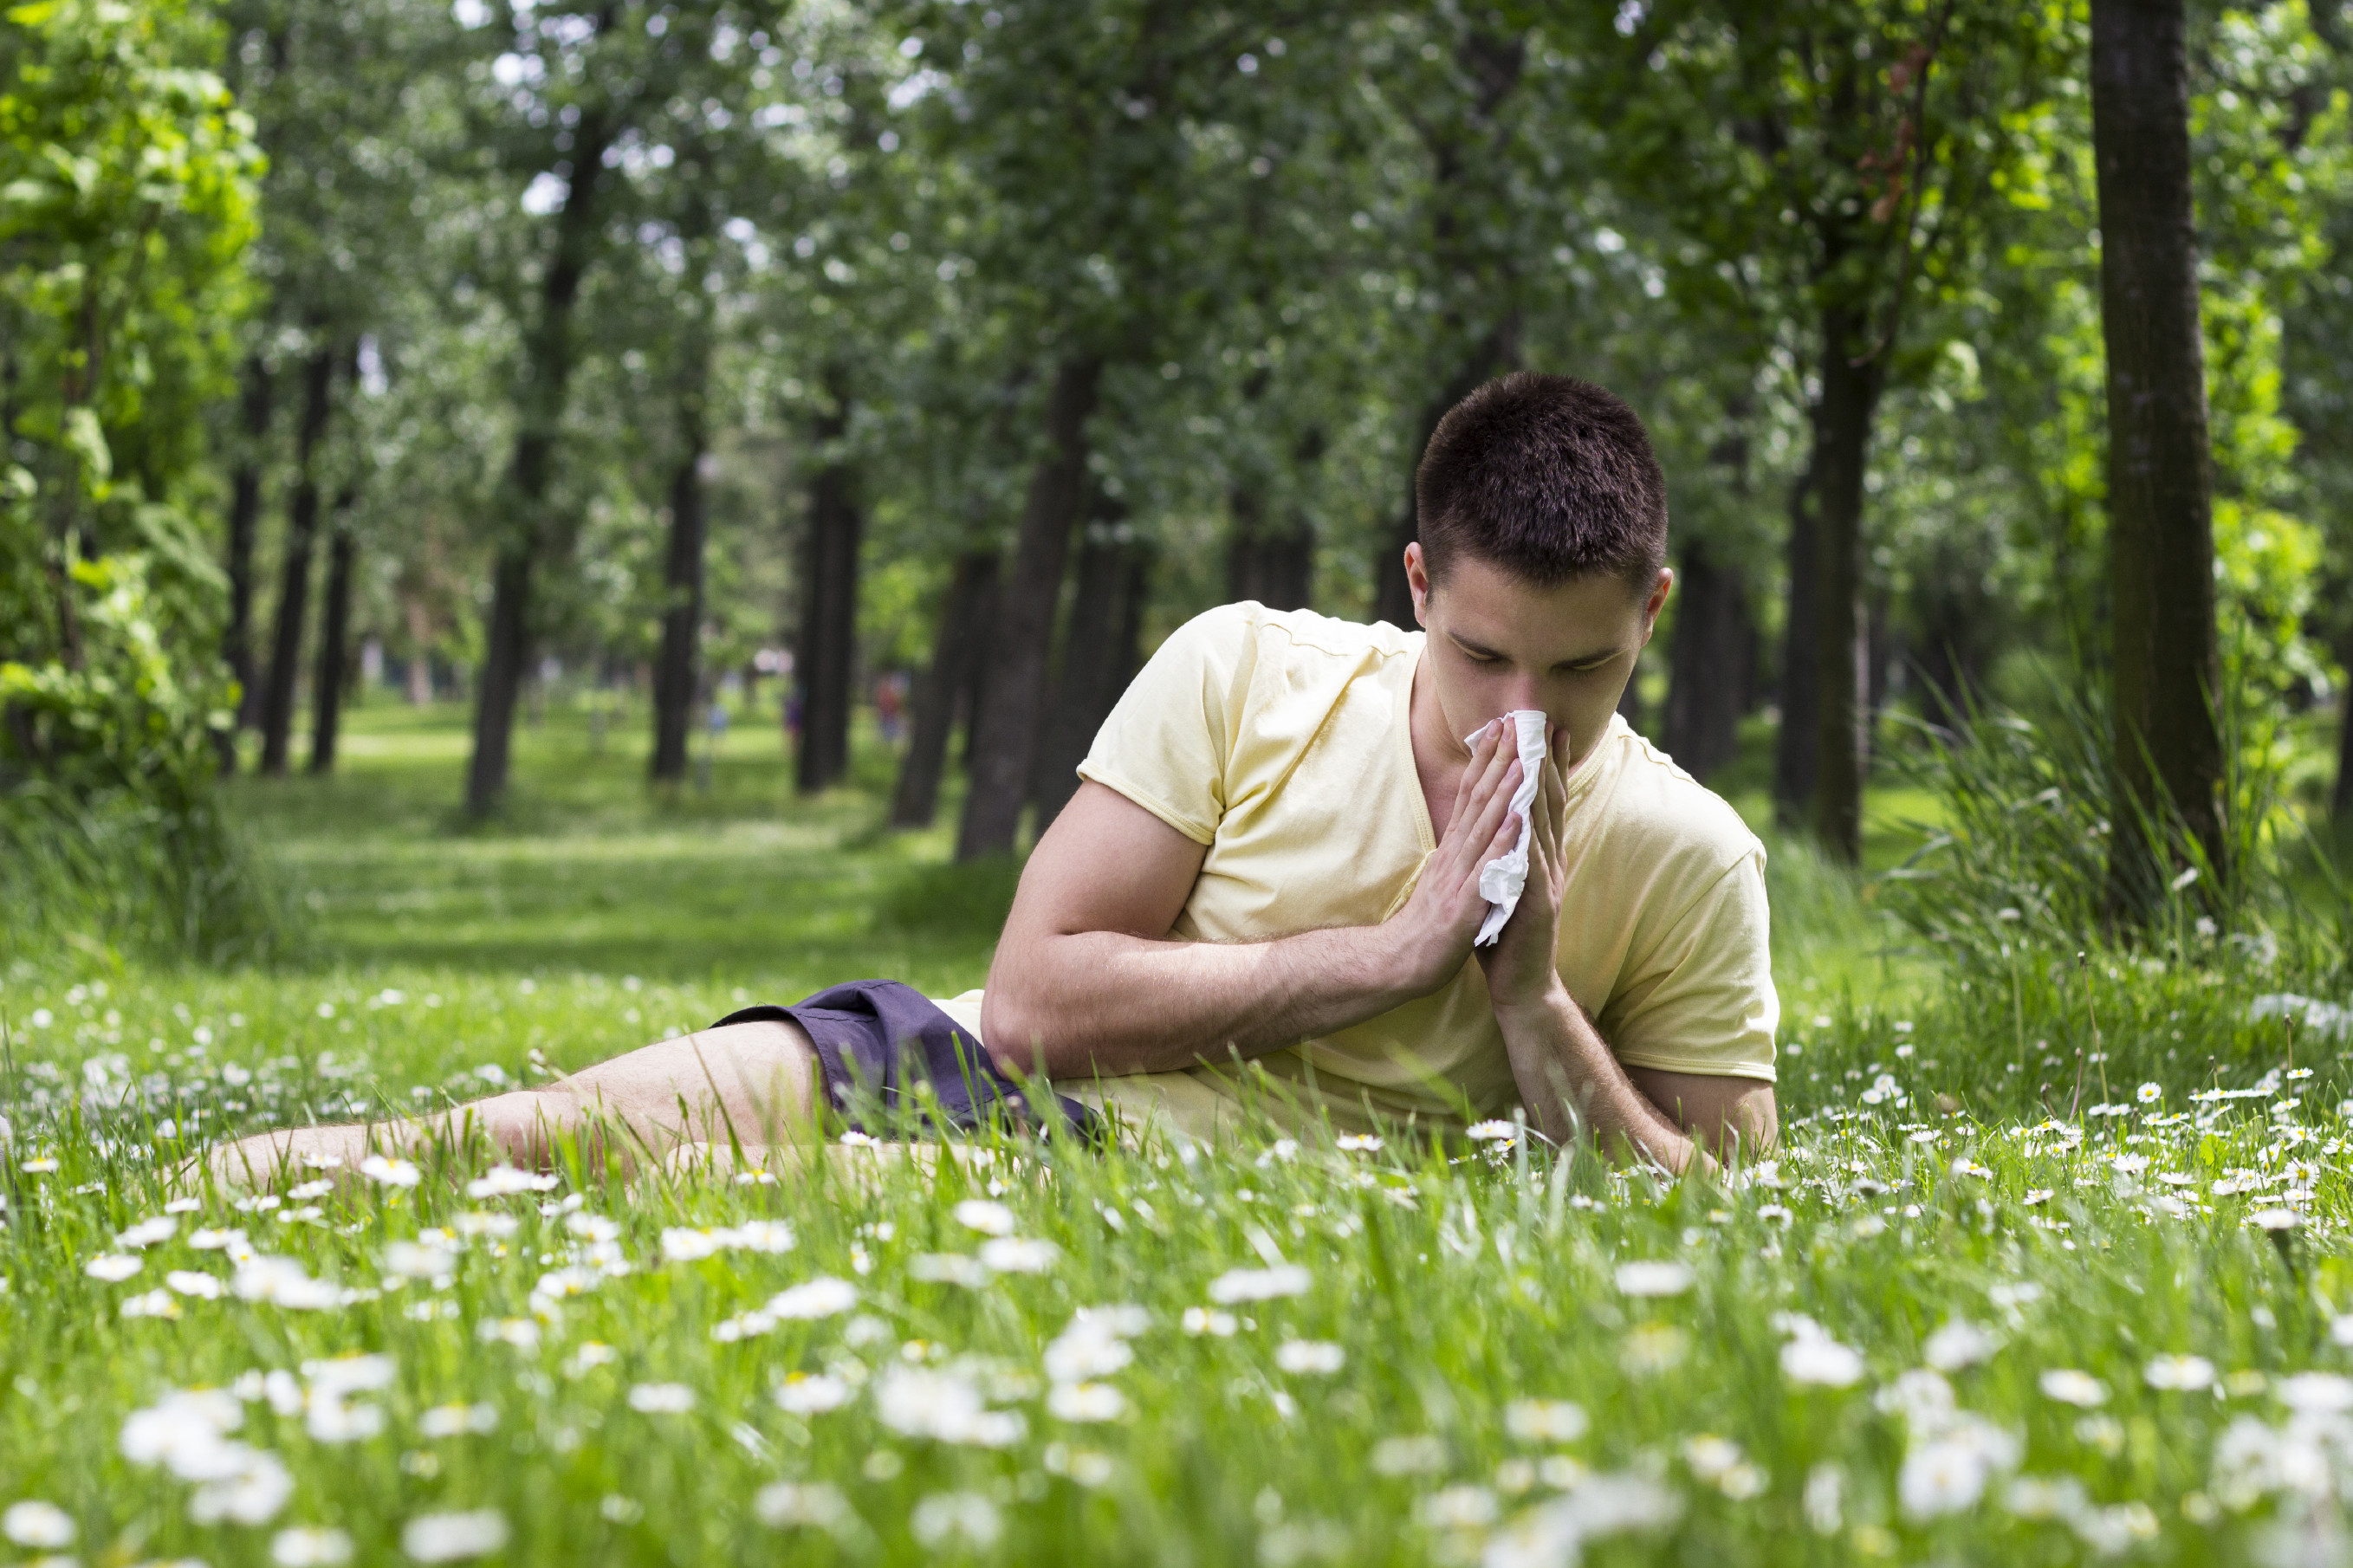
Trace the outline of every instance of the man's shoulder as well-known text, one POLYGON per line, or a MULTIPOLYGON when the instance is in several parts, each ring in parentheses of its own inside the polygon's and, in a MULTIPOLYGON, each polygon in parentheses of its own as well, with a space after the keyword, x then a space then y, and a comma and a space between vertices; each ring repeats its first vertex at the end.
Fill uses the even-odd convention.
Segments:
POLYGON ((1672 864, 1685 876, 1706 877, 1724 872, 1753 856, 1761 863, 1765 851, 1761 841, 1727 801, 1694 778, 1666 753, 1621 721, 1616 722, 1603 743, 1617 748, 1615 775, 1603 822, 1616 853, 1632 853, 1650 864, 1672 864))
POLYGON ((1381 657, 1409 654, 1418 647, 1419 637, 1381 621, 1368 625, 1335 618, 1303 609, 1276 610, 1256 601, 1245 600, 1217 606, 1197 616, 1176 634, 1208 646, 1241 647, 1252 644, 1261 657, 1360 661, 1368 655, 1381 657))

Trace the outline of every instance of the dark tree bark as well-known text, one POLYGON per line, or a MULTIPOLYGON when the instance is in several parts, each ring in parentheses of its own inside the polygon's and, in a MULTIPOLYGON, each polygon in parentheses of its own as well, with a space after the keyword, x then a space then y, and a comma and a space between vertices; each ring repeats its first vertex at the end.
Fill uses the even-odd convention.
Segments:
POLYGON ((1777 818, 1786 827, 1799 827, 1808 823, 1813 801, 1819 760, 1816 740, 1819 709, 1816 656, 1819 549, 1814 476, 1810 468, 1793 482, 1788 500, 1789 531, 1787 549, 1785 619, 1777 698, 1779 713, 1773 787, 1777 818))
POLYGON ((1415 481, 1420 458, 1443 416, 1483 382, 1514 368, 1518 363, 1517 319, 1500 322, 1478 342, 1438 395, 1423 406, 1418 424, 1418 438, 1412 449, 1413 464, 1407 476, 1405 508, 1377 563, 1373 618, 1409 630, 1415 624, 1412 598, 1403 558, 1405 547, 1418 538, 1418 506, 1415 481))
POLYGON ((1674 636, 1670 653, 1669 687, 1661 725, 1660 744, 1680 765, 1702 782, 1734 758, 1737 749, 1737 728, 1750 685, 1756 637, 1746 578, 1737 567, 1718 563, 1703 540, 1686 545, 1682 558, 1674 636))
POLYGON ((236 731, 252 723, 259 711, 260 692, 252 635, 254 563, 261 507, 264 449, 272 407, 273 384, 266 362, 257 353, 246 362, 240 402, 240 445, 233 472, 227 558, 230 611, 224 633, 223 655, 240 689, 235 725, 216 736, 223 771, 233 770, 237 761, 236 731))
MULTIPOLYGON (((1277 610, 1307 608, 1311 603, 1316 540, 1313 519, 1303 508, 1293 507, 1281 518, 1270 517, 1263 479, 1245 479, 1231 485, 1228 496, 1233 528, 1229 542, 1227 597, 1229 603, 1253 600, 1277 610)), ((1294 447, 1292 456, 1294 470, 1303 478, 1320 461, 1325 443, 1321 429, 1310 429, 1294 447)))
POLYGON ((2110 864, 2110 900, 2119 915, 2136 919, 2160 893, 2171 868, 2150 863, 2150 847, 2129 826, 2137 815, 2176 813, 2219 873, 2227 869, 2221 806, 2224 765, 2214 706, 2221 701, 2211 519, 2211 466, 2203 374, 2191 179, 2188 82, 2182 0, 2093 0, 2091 79, 2102 256, 2101 279, 2109 435, 2108 486, 2116 804, 2110 864))
POLYGON ((341 709, 348 685, 350 615, 356 548, 348 520, 357 492, 347 485, 336 497, 330 527, 330 554, 320 642, 313 679, 313 734, 308 771, 316 776, 331 773, 334 767, 339 741, 341 709))
POLYGON ((702 378, 698 374, 679 399, 678 423, 681 449, 670 484, 670 515, 665 573, 666 602, 654 677, 654 745, 649 773, 656 782, 676 783, 687 775, 690 731, 700 681, 700 638, 705 595, 706 514, 701 472, 707 447, 702 378))
MULTIPOLYGON (((1468 26, 1457 45, 1455 63, 1474 94, 1461 120, 1426 121, 1424 134, 1431 158, 1432 252, 1440 270, 1456 281, 1453 298, 1440 317, 1440 342, 1468 345, 1451 378, 1420 411, 1407 472, 1405 506, 1376 563, 1374 618, 1409 630, 1416 623, 1402 553, 1418 534, 1415 476, 1431 435, 1445 413, 1484 381, 1518 366, 1520 314, 1514 303, 1515 257, 1497 253, 1483 237, 1487 224, 1475 208, 1480 197, 1468 188, 1482 171, 1504 166, 1503 144, 1509 132, 1497 117, 1524 73, 1525 47, 1517 37, 1468 26), (1507 302, 1483 331, 1474 331, 1472 310, 1488 310, 1498 298, 1507 302)), ((1506 193, 1490 189, 1487 199, 1508 200, 1506 193)))
MULTIPOLYGON (((863 523, 850 465, 829 454, 813 477, 809 489, 802 575, 803 597, 795 669, 803 695, 801 742, 797 765, 797 789, 813 794, 841 781, 848 774, 855 661, 859 559, 863 523)), ((821 450, 838 443, 848 430, 850 409, 846 371, 837 367, 827 374, 830 406, 813 422, 812 437, 821 450)))
MULTIPOLYGON (((2337 752, 2338 763, 2332 800, 2332 819, 2341 828, 2353 823, 2353 685, 2348 685, 2345 697, 2340 701, 2340 729, 2337 752)), ((2353 634, 2348 634, 2339 648, 2340 666, 2353 669, 2353 634)))
POLYGON ((1004 586, 1002 560, 992 554, 990 567, 974 606, 974 656, 963 675, 956 694, 955 724, 961 727, 962 742, 956 761, 969 774, 974 760, 979 717, 985 709, 995 661, 995 640, 1002 611, 1004 586))
POLYGON ((889 819, 893 828, 926 828, 934 818, 952 733, 967 681, 979 659, 987 617, 994 610, 998 565, 997 552, 967 551, 957 557, 939 613, 932 658, 915 678, 910 698, 910 740, 894 790, 889 819))
POLYGON ((1867 649, 1862 598, 1864 575, 1863 481, 1872 423, 1882 383, 1882 357, 1857 365, 1853 359, 1870 324, 1860 311, 1834 303, 1822 312, 1821 400, 1815 413, 1814 460, 1816 516, 1815 566, 1816 773, 1813 796, 1813 825, 1818 838, 1831 857, 1852 865, 1860 860, 1862 793, 1867 757, 1867 649))
POLYGON ((297 480, 290 509, 288 531, 273 626, 271 660, 266 676, 260 716, 262 749, 259 771, 266 776, 282 776, 287 771, 320 500, 317 469, 319 451, 331 415, 333 373, 339 357, 331 347, 315 348, 304 368, 304 399, 297 443, 297 480))
POLYGON ((539 310, 523 341, 530 377, 518 394, 519 429, 505 492, 511 516, 497 546, 492 573, 492 601, 476 703, 465 803, 469 816, 485 817, 500 805, 509 781, 513 720, 531 652, 532 595, 536 563, 549 531, 548 495, 576 351, 573 321, 579 288, 598 244, 603 217, 604 157, 617 129, 609 116, 588 113, 573 132, 572 176, 540 289, 539 310))
POLYGON ((1229 545, 1227 597, 1231 602, 1253 600, 1277 610, 1305 608, 1310 602, 1315 539, 1304 518, 1290 517, 1279 527, 1267 521, 1263 496, 1253 487, 1237 486, 1229 492, 1234 531, 1229 545))
POLYGON ((1909 652, 1909 667, 1928 721, 1947 731, 1957 731, 1973 695, 1979 690, 1999 623, 1999 611, 1981 588, 1981 566, 1960 551, 1932 551, 1926 571, 1915 573, 1911 605, 1918 645, 1909 652))
POLYGON ((1080 550, 1074 594, 1031 785, 1037 833, 1042 834, 1077 789, 1076 769, 1136 668, 1142 611, 1148 583, 1150 552, 1117 523, 1091 525, 1080 550))
POLYGON ((989 680, 976 713, 971 754, 971 782, 960 826, 957 858, 961 862, 1013 850, 1032 762, 1042 724, 1050 639, 1074 527, 1083 503, 1088 450, 1086 426, 1094 407, 1103 364, 1093 354, 1080 354, 1059 365, 1047 409, 1048 447, 1033 469, 1010 573, 1001 589, 989 680))

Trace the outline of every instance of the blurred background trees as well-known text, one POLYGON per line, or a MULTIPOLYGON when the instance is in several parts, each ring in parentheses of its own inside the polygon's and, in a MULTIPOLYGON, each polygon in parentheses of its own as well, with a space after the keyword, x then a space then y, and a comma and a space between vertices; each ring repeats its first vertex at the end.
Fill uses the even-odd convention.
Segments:
MULTIPOLYGON (((1481 379, 1517 366, 1577 374, 1621 391, 1651 423, 1669 474, 1681 584, 1624 712, 1697 774, 1770 791, 1784 819, 1847 860, 1861 852, 1862 784, 1915 720, 1952 727, 1974 703, 2105 684, 2117 648, 2110 565, 2144 559, 2108 448, 2118 328, 2114 171, 2095 158, 2094 7, 1941 0, 1221 7, 1164 0, 623 3, 567 12, 544 0, 220 0, 216 5, 40 0, 0 22, 0 406, 11 443, 0 486, 0 762, 9 786, 197 790, 214 766, 332 769, 347 700, 465 704, 469 760, 451 795, 476 816, 501 808, 514 729, 554 702, 643 728, 651 787, 685 788, 698 736, 730 715, 779 726, 778 787, 832 788, 870 726, 896 750, 892 825, 920 826, 953 805, 963 858, 1015 850, 1069 798, 1072 767, 1130 673, 1173 625, 1227 598, 1401 620, 1413 461, 1440 414, 1481 379)), ((2353 501, 2347 16, 2290 4, 2184 12, 2179 28, 2195 270, 2209 425, 2214 654, 2141 685, 2145 649, 2116 685, 2144 725, 2211 670, 2216 731, 2325 805, 2346 798, 2335 715, 2352 635, 2353 501)))

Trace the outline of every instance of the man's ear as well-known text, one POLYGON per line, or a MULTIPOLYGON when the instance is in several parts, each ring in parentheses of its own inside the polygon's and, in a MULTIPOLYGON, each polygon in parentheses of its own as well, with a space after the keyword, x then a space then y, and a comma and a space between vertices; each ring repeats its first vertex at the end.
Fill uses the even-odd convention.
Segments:
POLYGON ((1416 541, 1407 543, 1404 552, 1404 562, 1417 624, 1427 626, 1426 610, 1431 586, 1422 546, 1416 541))
POLYGON ((1662 567, 1658 573, 1645 604, 1642 639, 1645 646, 1651 639, 1657 620, 1669 597, 1675 580, 1675 574, 1672 569, 1662 567))

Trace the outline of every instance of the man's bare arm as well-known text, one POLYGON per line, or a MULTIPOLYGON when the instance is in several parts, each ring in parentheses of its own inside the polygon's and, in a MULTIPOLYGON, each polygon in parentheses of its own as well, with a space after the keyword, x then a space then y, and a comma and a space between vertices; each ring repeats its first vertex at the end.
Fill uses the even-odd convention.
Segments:
POLYGON ((1719 1161, 1751 1161, 1770 1151, 1778 1142, 1778 1106, 1772 1082, 1746 1077, 1703 1075, 1628 1067, 1627 1075, 1645 1099, 1719 1161))
POLYGON ((1748 1154, 1770 1144, 1778 1131, 1772 1086, 1763 1081, 1623 1067, 1560 979, 1556 963, 1566 870, 1566 737, 1555 734, 1535 805, 1528 881, 1521 901, 1496 946, 1481 953, 1493 1006, 1517 1086, 1537 1130, 1558 1142, 1582 1132, 1615 1159, 1637 1152, 1675 1172, 1729 1154, 1736 1144, 1748 1154))
POLYGON ((1558 1142, 1582 1133, 1614 1159, 1635 1152, 1680 1174, 1705 1158, 1754 1157, 1778 1137, 1773 1086, 1765 1080, 1630 1068, 1620 1064, 1580 1007, 1563 991, 1536 1003, 1497 1012, 1514 1074, 1536 1130, 1558 1142))
POLYGON ((981 1027, 991 1057, 1002 1069, 1072 1076, 1160 1071, 1265 1052, 1370 1018, 1442 985, 1460 970, 1485 906, 1476 889, 1480 867, 1508 847, 1515 830, 1505 816, 1516 766, 1510 751, 1482 732, 1446 832, 1404 910, 1383 925, 1313 931, 1250 944, 1170 941, 1169 934, 1198 874, 1207 850, 1124 796, 1093 782, 1083 784, 1032 852, 991 967, 981 1027))

